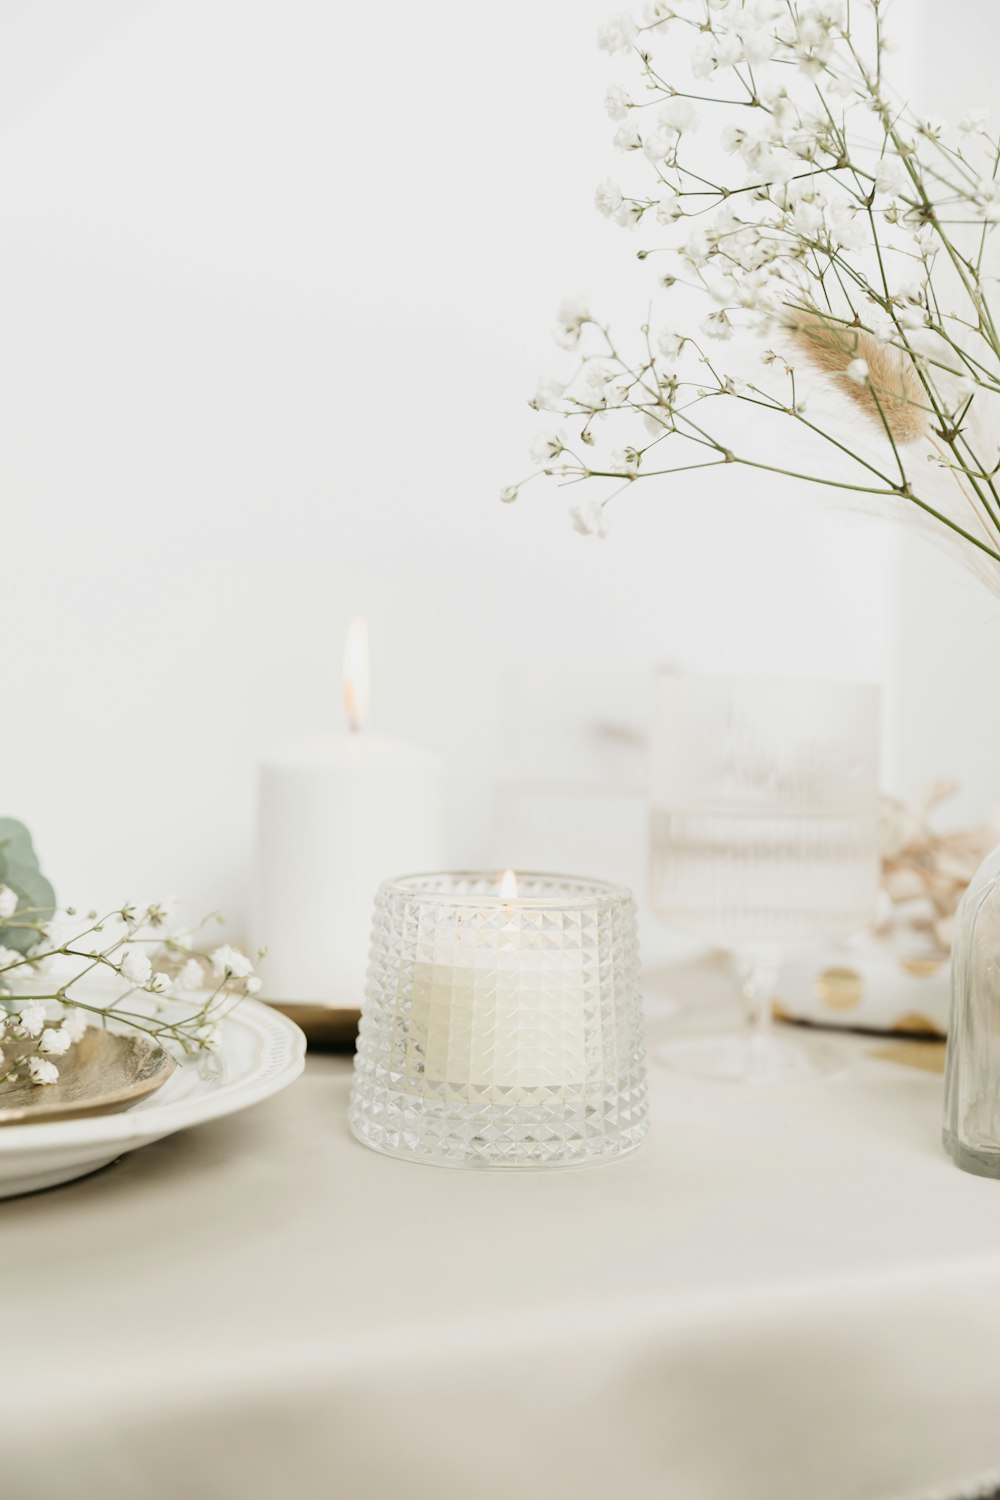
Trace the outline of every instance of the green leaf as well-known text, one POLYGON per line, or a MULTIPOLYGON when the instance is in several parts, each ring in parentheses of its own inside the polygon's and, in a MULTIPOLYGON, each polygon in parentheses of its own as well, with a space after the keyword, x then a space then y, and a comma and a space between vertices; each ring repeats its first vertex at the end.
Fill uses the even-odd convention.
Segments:
POLYGON ((14 819, 0 817, 0 883, 9 886, 18 896, 18 905, 13 917, 0 919, 0 944, 23 954, 38 941, 38 929, 30 924, 47 922, 55 912, 56 899, 52 885, 41 872, 29 832, 25 825, 14 819))

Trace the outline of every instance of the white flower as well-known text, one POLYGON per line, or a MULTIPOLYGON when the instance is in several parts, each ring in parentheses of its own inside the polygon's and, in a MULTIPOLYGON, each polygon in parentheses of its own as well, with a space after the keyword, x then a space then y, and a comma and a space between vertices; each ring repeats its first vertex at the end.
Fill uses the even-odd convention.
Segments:
POLYGON ((262 987, 262 980, 257 976, 249 976, 245 981, 244 987, 247 994, 252 996, 258 994, 262 987))
POLYGON ((171 989, 172 983, 170 976, 162 972, 154 972, 149 983, 149 987, 154 993, 165 994, 171 989))
POLYGON ((654 131, 643 140, 643 151, 648 160, 656 163, 672 155, 675 148, 676 137, 668 131, 654 131))
POLYGON ((642 140, 638 128, 633 122, 627 120, 618 126, 613 138, 613 144, 617 150, 624 152, 635 151, 641 148, 642 140))
POLYGON ((47 1027, 42 1031, 38 1044, 38 1048, 40 1052, 57 1056, 66 1053, 72 1044, 72 1038, 63 1028, 55 1029, 47 1027))
POLYGON ((211 1052, 217 1050, 220 1039, 220 1030, 216 1022, 200 1027, 195 1033, 195 1041, 203 1050, 211 1052))
POLYGON ((644 211, 642 205, 635 200, 625 199, 614 215, 614 222, 622 228, 632 228, 639 222, 644 211))
POLYGON ((6 947, 0 946, 0 970, 12 965, 23 961, 23 955, 16 951, 6 947))
POLYGON ((18 894, 4 883, 0 888, 0 918, 8 918, 15 914, 18 903, 18 894))
POLYGON ((609 87, 605 96, 605 105, 608 116, 616 123, 623 121, 627 116, 631 103, 629 96, 625 88, 618 84, 614 84, 609 87))
POLYGON ((824 222, 822 205, 814 201, 802 201, 796 206, 793 216, 793 221, 796 232, 806 238, 813 238, 821 228, 824 222))
POLYGON ((623 196, 621 189, 609 177, 599 184, 595 192, 595 206, 604 217, 611 218, 623 204, 623 196))
POLYGON ((742 150, 748 138, 746 130, 739 126, 729 125, 723 131, 721 137, 721 143, 724 150, 730 154, 737 154, 742 150))
POLYGON ((867 382, 869 375, 869 367, 866 361, 861 357, 851 360, 846 369, 846 375, 854 384, 863 385, 867 382))
POLYGON ((607 521, 603 504, 597 501, 580 502, 571 507, 569 513, 572 524, 576 531, 585 536, 595 535, 602 538, 607 535, 607 521))
POLYGON ((216 977, 221 979, 228 974, 236 978, 245 978, 252 973, 253 965, 245 955, 229 945, 222 945, 209 955, 213 971, 216 977))
POLYGON ((680 97, 673 97, 660 109, 658 117, 660 124, 666 129, 678 134, 694 129, 698 122, 698 114, 691 100, 680 97))
POLYGON ((638 450, 631 446, 614 450, 609 454, 610 467, 623 473, 634 474, 638 469, 641 457, 638 450))
POLYGON ((902 163, 897 156, 885 156, 879 162, 875 176, 875 185, 878 192, 893 195, 897 195, 903 192, 910 183, 902 163))
POLYGON ((637 35, 638 27, 632 16, 623 12, 600 27, 597 36, 598 47, 611 55, 621 52, 627 52, 633 44, 637 35))
POLYGON ((710 33, 705 33, 699 39, 691 51, 689 61, 691 72, 696 80, 707 80, 718 66, 718 55, 716 38, 710 33))
POLYGON ((668 359, 674 360, 680 355, 684 341, 683 336, 664 330, 658 336, 657 343, 660 353, 668 359))
POLYGON ((866 248, 869 242, 869 228, 866 218, 851 204, 837 204, 830 211, 828 220, 832 240, 845 249, 858 250, 866 248))
POLYGON ((531 460, 538 465, 543 466, 551 462, 565 451, 564 435, 560 432, 550 432, 536 435, 530 446, 529 452, 531 460))
POLYGON ((907 330, 915 330, 927 326, 927 315, 921 307, 913 306, 905 306, 898 311, 897 318, 900 326, 907 330))
MULTIPOLYGON (((990 223, 1000 222, 1000 181, 994 181, 985 186, 984 194, 979 204, 979 208, 985 220, 990 223)), ((926 248, 929 252, 930 245, 926 248)))
POLYGON ((982 132, 987 124, 989 113, 987 109, 973 109, 964 113, 958 122, 958 130, 965 134, 973 134, 982 132))
POLYGON ((536 384, 534 395, 529 403, 534 409, 546 409, 553 406, 560 400, 566 388, 565 383, 553 377, 540 377, 536 384))
POLYGON ((47 1085, 55 1083, 58 1079, 59 1072, 55 1064, 43 1058, 33 1055, 28 1061, 28 1069, 30 1081, 37 1085, 47 1085))
POLYGON ((85 1014, 76 1008, 72 1008, 63 1015, 61 1026, 63 1033, 67 1035, 72 1043, 80 1041, 87 1030, 88 1022, 85 1014))
POLYGON ((132 947, 126 947, 122 952, 120 963, 120 971, 123 977, 132 983, 138 985, 144 985, 149 981, 152 971, 151 963, 148 957, 142 950, 132 947))
POLYGON ((930 140, 939 140, 946 127, 946 122, 939 117, 932 117, 919 122, 917 126, 918 132, 930 140))
POLYGON ((590 321, 590 311, 585 299, 579 297, 564 301, 559 308, 557 314, 556 342, 569 351, 578 347, 583 326, 590 321))
POLYGON ((519 486, 515 485, 509 485, 501 489, 499 496, 502 503, 511 504, 517 500, 519 492, 519 486))
POLYGON ((176 988, 188 992, 197 990, 204 986, 204 972, 202 966, 197 959, 191 958, 186 962, 177 975, 175 982, 176 988))
POLYGON ((683 217, 684 212, 678 197, 674 195, 671 199, 659 201, 656 208, 656 220, 663 225, 669 225, 683 217))
POLYGON ((725 309, 720 309, 709 314, 701 323, 702 330, 707 336, 719 340, 727 340, 732 337, 733 326, 725 309))
MULTIPOLYGON (((732 57, 732 62, 745 61, 752 66, 762 65, 772 60, 775 50, 775 37, 770 28, 763 24, 741 30, 740 38, 740 56, 732 57)), ((725 64, 730 62, 729 56, 724 53, 720 55, 720 61, 725 64)))
POLYGON ((682 248, 681 254, 695 268, 703 267, 707 264, 710 254, 707 236, 704 230, 699 228, 692 233, 682 248))
POLYGON ((23 1038, 37 1038, 41 1033, 45 1024, 45 1008, 40 1002, 32 1001, 17 1012, 14 1027, 15 1034, 23 1038))

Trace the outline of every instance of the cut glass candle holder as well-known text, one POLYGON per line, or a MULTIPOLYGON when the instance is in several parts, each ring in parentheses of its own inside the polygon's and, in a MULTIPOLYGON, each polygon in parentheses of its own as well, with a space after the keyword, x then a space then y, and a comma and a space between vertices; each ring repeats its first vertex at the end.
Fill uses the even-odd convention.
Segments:
POLYGON ((385 1154, 433 1164, 472 1167, 539 1167, 604 1162, 641 1145, 647 1126, 646 1078, 634 902, 626 889, 582 878, 534 874, 517 876, 517 896, 500 894, 497 874, 465 872, 408 876, 384 883, 377 894, 350 1109, 351 1130, 361 1142, 385 1154))

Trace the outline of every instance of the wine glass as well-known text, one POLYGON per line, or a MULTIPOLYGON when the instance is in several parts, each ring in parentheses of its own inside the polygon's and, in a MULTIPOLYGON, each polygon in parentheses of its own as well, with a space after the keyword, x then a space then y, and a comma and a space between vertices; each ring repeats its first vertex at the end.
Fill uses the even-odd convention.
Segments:
POLYGON ((775 984, 781 964, 790 954, 850 936, 872 919, 877 893, 879 690, 871 684, 784 678, 664 674, 657 680, 652 745, 651 899, 656 915, 668 925, 729 951, 735 960, 751 1024, 741 1030, 667 1044, 658 1054, 668 1064, 705 1075, 745 1082, 768 1082, 841 1071, 844 1056, 829 1044, 775 1035, 771 1022, 775 984))

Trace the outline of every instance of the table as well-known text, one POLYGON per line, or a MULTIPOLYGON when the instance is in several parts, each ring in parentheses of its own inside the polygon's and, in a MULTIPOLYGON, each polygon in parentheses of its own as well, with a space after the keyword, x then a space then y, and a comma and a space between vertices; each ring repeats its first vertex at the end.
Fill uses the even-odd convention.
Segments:
MULTIPOLYGON (((841 1080, 744 1091, 651 1067, 653 1127, 645 1149, 609 1167, 521 1174, 451 1172, 382 1158, 353 1143, 344 1125, 351 1069, 345 1059, 316 1056, 289 1092, 245 1114, 161 1142, 84 1181, 2 1206, 3 1342, 20 1341, 3 1383, 0 1491, 6 1500, 216 1500, 320 1500, 774 1500, 898 1500, 991 1493, 1000 1470, 1000 1184, 960 1174, 939 1148, 941 1078, 873 1058, 872 1042, 853 1041, 855 1068, 841 1080)), ((702 965, 674 975, 671 986, 692 1005, 688 1025, 728 993, 720 970, 702 965)))

